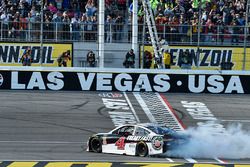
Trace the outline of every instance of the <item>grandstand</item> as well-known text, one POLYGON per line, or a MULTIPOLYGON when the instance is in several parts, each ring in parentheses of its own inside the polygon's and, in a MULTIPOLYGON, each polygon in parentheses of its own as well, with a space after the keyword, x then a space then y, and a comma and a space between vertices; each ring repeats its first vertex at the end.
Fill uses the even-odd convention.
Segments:
MULTIPOLYGON (((199 12, 198 8, 201 7, 200 37, 199 38, 201 44, 206 43, 214 44, 237 45, 244 41, 244 29, 246 18, 246 7, 247 5, 245 0, 222 0, 218 1, 212 0, 202 0, 200 7, 198 0, 189 1, 185 0, 151 0, 151 5, 154 12, 156 22, 159 35, 167 40, 171 44, 195 44, 198 40, 198 30, 199 12)), ((80 1, 76 0, 47 0, 44 4, 44 22, 43 26, 44 30, 44 40, 47 41, 74 41, 97 41, 98 7, 98 0, 84 0, 80 1)), ((1 29, 0 34, 2 40, 39 41, 40 23, 41 19, 40 12, 41 7, 39 1, 32 0, 2 0, 0 9, 1 29)), ((132 1, 120 0, 105 0, 105 32, 106 30, 105 38, 106 42, 131 42, 131 7, 132 1)), ((142 29, 144 23, 143 18, 144 12, 141 4, 139 1, 139 10, 138 14, 139 18, 139 41, 142 42, 143 35, 142 29)), ((248 26, 247 32, 250 30, 248 26)))
MULTIPOLYGON (((249 24, 248 20, 249 13, 247 10, 247 0, 186 0, 150 0, 155 19, 157 29, 160 39, 164 39, 172 46, 194 46, 198 47, 207 46, 235 46, 247 48, 249 45, 249 24)), ((98 43, 98 0, 45 0, 42 8, 41 1, 33 0, 2 0, 0 6, 0 40, 3 42, 13 41, 20 42, 41 42, 41 35, 40 37, 41 26, 43 23, 43 42, 61 43, 74 42, 83 42, 98 43), (44 22, 41 24, 41 17, 44 22)), ((104 36, 106 44, 110 43, 115 44, 130 44, 132 41, 132 8, 133 10, 132 0, 105 0, 105 32, 104 36)), ((142 2, 139 0, 138 11, 138 44, 146 45, 150 43, 148 30, 145 23, 142 2)), ((79 55, 86 54, 87 50, 83 52, 74 51, 79 55)), ((109 56, 115 58, 114 53, 108 52, 109 56)), ((246 49, 243 54, 241 51, 236 53, 238 55, 246 54, 246 49)), ((125 53, 121 53, 118 59, 124 59, 120 57, 125 53)), ((74 63, 80 65, 85 63, 74 63)), ((118 49, 125 47, 115 47, 118 49)), ((96 47, 95 51, 99 50, 96 47)))

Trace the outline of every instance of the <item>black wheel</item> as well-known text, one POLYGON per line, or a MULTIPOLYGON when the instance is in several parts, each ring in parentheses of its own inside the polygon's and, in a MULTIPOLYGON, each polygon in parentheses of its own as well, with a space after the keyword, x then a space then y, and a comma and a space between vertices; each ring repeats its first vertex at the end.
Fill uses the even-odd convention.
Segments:
POLYGON ((141 156, 139 157, 144 157, 148 155, 148 148, 145 142, 139 142, 136 147, 136 155, 141 156))
POLYGON ((102 143, 100 139, 96 137, 95 137, 91 139, 90 144, 91 149, 93 152, 100 153, 102 152, 102 143))

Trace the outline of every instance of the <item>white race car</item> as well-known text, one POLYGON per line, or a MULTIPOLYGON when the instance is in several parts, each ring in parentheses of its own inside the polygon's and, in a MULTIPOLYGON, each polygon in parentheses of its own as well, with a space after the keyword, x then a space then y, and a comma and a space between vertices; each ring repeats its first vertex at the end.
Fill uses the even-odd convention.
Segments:
POLYGON ((126 125, 120 126, 111 131, 107 133, 99 133, 94 135, 89 138, 88 142, 87 151, 102 153, 109 153, 129 155, 135 155, 145 157, 143 156, 161 154, 181 143, 187 141, 188 137, 173 130, 172 129, 152 124, 138 124, 136 125, 126 125))

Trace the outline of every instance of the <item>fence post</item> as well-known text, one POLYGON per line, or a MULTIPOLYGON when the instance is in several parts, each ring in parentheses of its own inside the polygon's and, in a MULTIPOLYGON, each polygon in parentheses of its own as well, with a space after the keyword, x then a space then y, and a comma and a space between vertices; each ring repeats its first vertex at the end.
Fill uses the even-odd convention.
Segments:
POLYGON ((250 15, 249 10, 250 10, 249 6, 250 8, 250 0, 247 0, 246 13, 245 21, 244 32, 244 50, 243 65, 242 70, 245 70, 246 62, 246 53, 247 45, 246 47, 247 43, 247 37, 249 32, 247 32, 248 24, 248 18, 250 15))
POLYGON ((55 33, 55 38, 57 39, 55 39, 57 43, 58 39, 58 23, 56 21, 56 23, 55 30, 56 28, 55 33))
POLYGON ((3 38, 3 23, 2 21, 0 27, 1 25, 1 41, 3 38))

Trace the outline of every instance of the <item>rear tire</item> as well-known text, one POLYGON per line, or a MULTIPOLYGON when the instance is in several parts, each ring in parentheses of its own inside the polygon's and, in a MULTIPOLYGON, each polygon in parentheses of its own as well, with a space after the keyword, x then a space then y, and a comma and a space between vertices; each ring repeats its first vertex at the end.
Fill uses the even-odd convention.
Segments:
POLYGON ((148 148, 146 143, 144 142, 139 142, 136 147, 136 155, 141 156, 139 157, 144 157, 148 155, 148 148))
POLYGON ((91 149, 93 152, 100 153, 102 152, 102 143, 100 139, 96 137, 95 137, 91 139, 90 143, 91 149))

